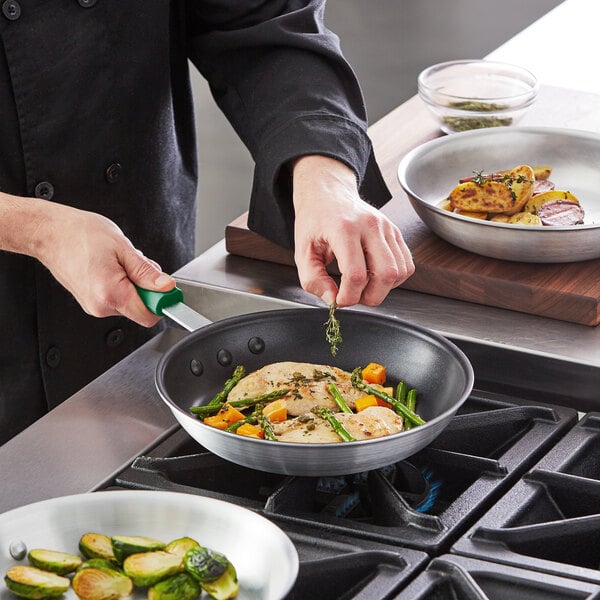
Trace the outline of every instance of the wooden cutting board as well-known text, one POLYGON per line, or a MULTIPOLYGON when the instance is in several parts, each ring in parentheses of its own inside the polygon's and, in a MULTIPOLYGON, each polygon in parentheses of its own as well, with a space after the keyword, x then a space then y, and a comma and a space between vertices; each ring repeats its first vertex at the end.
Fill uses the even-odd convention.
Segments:
MULTIPOLYGON (((415 274, 403 284, 401 288, 593 326, 600 324, 600 259, 576 263, 550 264, 515 263, 480 256, 455 247, 433 234, 417 216, 397 181, 396 172, 399 161, 409 150, 441 134, 422 101, 415 96, 369 128, 377 159, 394 198, 381 210, 399 226, 412 253, 416 268, 415 274)), ((548 86, 541 88, 538 100, 520 124, 561 127, 600 132, 600 96, 548 86)), ((225 236, 227 252, 236 255, 293 266, 294 262, 292 253, 247 229, 247 213, 240 216, 226 227, 225 236)))

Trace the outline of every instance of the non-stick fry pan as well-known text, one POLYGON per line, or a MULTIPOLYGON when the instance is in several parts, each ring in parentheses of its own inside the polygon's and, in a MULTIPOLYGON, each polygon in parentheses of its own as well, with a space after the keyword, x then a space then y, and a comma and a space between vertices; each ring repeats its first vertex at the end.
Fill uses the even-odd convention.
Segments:
MULTIPOLYGON (((238 600, 282 600, 290 591, 297 577, 299 561, 296 549, 291 541, 280 528, 255 512, 220 500, 175 492, 127 490, 123 491, 105 491, 59 497, 34 503, 3 513, 0 517, 0 571, 3 576, 10 567, 29 564, 25 552, 37 548, 79 554, 78 543, 83 533, 94 532, 106 535, 149 536, 167 543, 182 537, 191 537, 201 544, 225 555, 235 567, 240 586, 238 600)), ((15 600, 15 596, 3 584, 0 588, 0 600, 15 600)), ((134 600, 146 600, 147 588, 137 588, 130 597, 134 600)), ((66 600, 78 600, 71 587, 62 598, 66 600)))
POLYGON ((231 462, 267 472, 305 476, 350 474, 379 468, 409 457, 427 445, 438 436, 471 392, 474 380, 473 369, 465 355, 451 342, 434 332, 395 318, 346 309, 337 311, 343 339, 335 358, 325 338, 324 326, 328 316, 328 310, 313 308, 275 310, 230 318, 200 328, 182 339, 165 353, 157 365, 155 380, 159 393, 183 428, 206 449, 231 462), (286 443, 255 439, 223 431, 206 425, 189 411, 191 406, 206 404, 220 390, 237 365, 242 365, 250 372, 268 364, 282 361, 294 361, 336 366, 349 371, 373 361, 386 366, 390 384, 403 380, 418 391, 417 411, 427 423, 398 434, 369 440, 323 444, 286 443))

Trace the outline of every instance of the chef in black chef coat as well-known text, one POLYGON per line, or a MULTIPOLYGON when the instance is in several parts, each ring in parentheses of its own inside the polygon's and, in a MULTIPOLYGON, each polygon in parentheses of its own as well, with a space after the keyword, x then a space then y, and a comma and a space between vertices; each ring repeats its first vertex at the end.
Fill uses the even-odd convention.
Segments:
POLYGON ((132 284, 165 292, 175 284, 169 274, 193 258, 197 169, 192 99, 188 74, 188 57, 208 81, 214 97, 250 151, 256 164, 249 213, 249 228, 294 251, 302 286, 328 303, 376 305, 415 269, 398 229, 376 209, 390 199, 366 134, 366 114, 355 76, 341 54, 337 37, 323 26, 324 1, 294 0, 183 1, 149 0, 0 0, 0 444, 11 437, 142 344, 161 326, 140 301, 132 284), (335 257, 343 274, 339 289, 324 268, 335 257))

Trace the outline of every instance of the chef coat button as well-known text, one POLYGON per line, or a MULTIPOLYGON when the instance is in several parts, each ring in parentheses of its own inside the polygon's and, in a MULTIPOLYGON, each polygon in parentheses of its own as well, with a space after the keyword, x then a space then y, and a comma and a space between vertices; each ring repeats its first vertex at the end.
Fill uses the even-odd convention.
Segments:
POLYGON ((89 8, 95 5, 97 1, 98 0, 78 0, 79 5, 85 8, 89 8))
POLYGON ((37 184, 34 191, 36 197, 39 198, 49 200, 53 198, 54 192, 54 188, 52 184, 48 182, 44 181, 37 184))
POLYGON ((55 347, 48 348, 46 355, 46 362, 49 367, 54 368, 58 367, 59 363, 60 363, 61 357, 59 349, 55 347))
POLYGON ((123 341, 125 337, 125 332, 121 328, 117 328, 107 333, 105 340, 108 347, 116 347, 120 345, 123 341))
POLYGON ((114 183, 119 179, 121 172, 121 168, 122 170, 121 164, 117 162, 113 162, 108 167, 105 172, 105 178, 108 183, 114 183))
POLYGON ((6 0, 2 5, 2 12, 6 19, 13 21, 19 19, 21 15, 21 7, 19 3, 15 0, 6 0))

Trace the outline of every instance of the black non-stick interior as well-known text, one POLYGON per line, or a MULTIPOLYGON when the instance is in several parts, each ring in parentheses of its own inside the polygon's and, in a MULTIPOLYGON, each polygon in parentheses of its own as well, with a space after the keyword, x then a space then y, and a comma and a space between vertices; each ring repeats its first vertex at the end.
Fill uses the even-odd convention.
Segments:
POLYGON ((227 319, 208 326, 189 335, 165 354, 157 369, 156 382, 160 393, 183 411, 191 406, 205 403, 220 390, 236 365, 243 365, 249 373, 267 364, 282 361, 296 361, 332 365, 348 370, 374 361, 386 366, 389 384, 396 384, 401 378, 418 391, 418 411, 424 419, 429 420, 455 409, 460 398, 471 385, 472 369, 466 357, 452 344, 433 332, 391 317, 378 316, 351 310, 337 310, 343 339, 334 357, 325 338, 325 325, 329 311, 318 309, 292 309, 263 312, 227 319))

